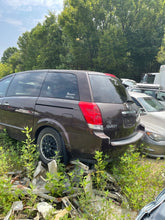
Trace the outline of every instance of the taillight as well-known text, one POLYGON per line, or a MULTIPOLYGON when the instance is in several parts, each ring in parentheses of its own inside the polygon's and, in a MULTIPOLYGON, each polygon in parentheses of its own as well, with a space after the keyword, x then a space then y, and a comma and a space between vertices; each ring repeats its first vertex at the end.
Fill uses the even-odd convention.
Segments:
POLYGON ((103 130, 102 116, 99 108, 96 103, 84 102, 79 102, 79 106, 86 121, 89 127, 90 128, 92 129, 103 130))

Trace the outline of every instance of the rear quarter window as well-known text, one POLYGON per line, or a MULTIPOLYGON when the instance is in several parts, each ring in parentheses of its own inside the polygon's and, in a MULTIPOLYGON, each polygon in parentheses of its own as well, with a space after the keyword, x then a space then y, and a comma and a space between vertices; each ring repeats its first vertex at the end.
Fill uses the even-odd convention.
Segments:
POLYGON ((101 75, 96 75, 90 74, 89 77, 91 85, 93 96, 94 101, 96 102, 105 103, 109 103, 120 104, 127 101, 127 100, 131 98, 127 97, 129 96, 125 88, 122 84, 119 79, 112 77, 101 75))

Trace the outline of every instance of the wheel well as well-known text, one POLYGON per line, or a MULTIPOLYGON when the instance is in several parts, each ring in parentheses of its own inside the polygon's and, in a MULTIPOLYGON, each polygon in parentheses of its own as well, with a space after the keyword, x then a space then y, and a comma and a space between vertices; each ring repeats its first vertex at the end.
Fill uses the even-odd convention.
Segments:
POLYGON ((39 128, 38 129, 35 134, 35 141, 37 144, 37 139, 39 134, 43 129, 47 128, 51 128, 55 130, 57 130, 50 126, 43 126, 39 128))
POLYGON ((39 128, 38 129, 35 134, 35 143, 37 143, 37 139, 39 134, 43 129, 47 128, 51 128, 55 130, 57 132, 58 132, 62 140, 62 137, 59 131, 53 127, 49 126, 43 126, 39 128))

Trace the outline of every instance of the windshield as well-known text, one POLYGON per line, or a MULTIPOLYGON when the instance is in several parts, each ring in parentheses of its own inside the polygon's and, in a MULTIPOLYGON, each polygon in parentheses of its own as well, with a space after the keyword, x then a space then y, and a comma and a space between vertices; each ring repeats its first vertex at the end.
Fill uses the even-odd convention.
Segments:
POLYGON ((160 102, 155 99, 151 97, 146 97, 142 98, 139 98, 138 100, 143 107, 147 112, 155 112, 165 110, 165 106, 160 103, 160 102))
POLYGON ((122 84, 120 80, 114 77, 112 77, 105 75, 96 75, 90 74, 89 77, 91 84, 93 95, 94 100, 95 102, 106 103, 111 103, 120 104, 129 100, 131 100, 131 99, 127 92, 125 88, 122 84))

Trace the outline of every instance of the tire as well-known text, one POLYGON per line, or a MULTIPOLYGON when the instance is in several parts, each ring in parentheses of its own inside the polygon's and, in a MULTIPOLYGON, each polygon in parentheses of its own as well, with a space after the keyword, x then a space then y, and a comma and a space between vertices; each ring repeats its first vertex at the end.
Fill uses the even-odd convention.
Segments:
POLYGON ((51 128, 44 128, 39 134, 37 140, 38 149, 40 154, 40 160, 45 164, 49 163, 52 160, 57 156, 60 158, 61 162, 62 162, 66 165, 68 162, 68 158, 65 147, 64 142, 62 138, 58 132, 55 129, 51 128), (55 154, 58 152, 58 155, 55 154))

